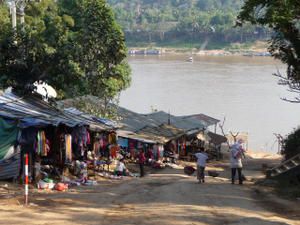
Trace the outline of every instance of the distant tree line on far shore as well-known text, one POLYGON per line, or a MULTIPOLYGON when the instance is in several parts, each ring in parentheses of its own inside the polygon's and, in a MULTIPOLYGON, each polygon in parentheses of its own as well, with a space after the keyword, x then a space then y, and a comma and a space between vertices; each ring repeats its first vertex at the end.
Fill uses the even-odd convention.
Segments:
POLYGON ((260 26, 256 26, 249 24, 242 27, 235 27, 237 16, 243 4, 244 0, 107 0, 113 9, 115 14, 115 18, 121 26, 125 34, 127 43, 130 46, 145 45, 154 43, 158 46, 196 47, 200 48, 203 43, 208 42, 208 48, 213 48, 222 47, 234 43, 245 43, 265 39, 270 37, 270 29, 260 26))

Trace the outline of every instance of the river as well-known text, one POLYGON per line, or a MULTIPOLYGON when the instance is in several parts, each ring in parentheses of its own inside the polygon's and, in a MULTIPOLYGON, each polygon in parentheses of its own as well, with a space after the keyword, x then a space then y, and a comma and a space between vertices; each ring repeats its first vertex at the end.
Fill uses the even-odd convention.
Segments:
POLYGON ((130 56, 128 60, 132 70, 132 86, 120 94, 120 105, 134 111, 141 113, 150 113, 152 109, 163 110, 175 115, 185 115, 203 113, 223 121, 225 117, 224 132, 248 132, 249 149, 271 152, 277 152, 278 146, 274 132, 285 136, 300 124, 300 104, 294 104, 281 100, 282 97, 292 97, 287 88, 277 84, 277 78, 271 74, 278 70, 284 72, 285 68, 279 61, 275 61, 270 57, 221 56, 194 56, 194 62, 186 62, 187 56, 181 55, 163 56, 130 56))

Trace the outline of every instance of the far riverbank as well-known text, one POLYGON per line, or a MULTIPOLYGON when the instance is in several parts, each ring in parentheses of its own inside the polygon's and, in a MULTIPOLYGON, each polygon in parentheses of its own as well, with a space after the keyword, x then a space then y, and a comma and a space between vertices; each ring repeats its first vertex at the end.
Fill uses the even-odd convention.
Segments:
POLYGON ((265 48, 261 49, 231 49, 227 50, 223 49, 209 50, 201 50, 194 48, 195 49, 175 48, 129 48, 128 53, 130 55, 183 55, 193 55, 214 56, 234 56, 232 55, 241 56, 271 56, 271 54, 265 48))
POLYGON ((208 46, 203 43, 201 46, 197 48, 192 46, 188 47, 174 46, 176 47, 168 46, 157 46, 154 44, 142 46, 132 46, 128 47, 130 55, 137 53, 136 55, 153 55, 170 54, 177 55, 175 54, 203 55, 212 56, 217 55, 224 56, 228 55, 247 56, 271 56, 267 49, 267 42, 258 41, 254 43, 241 44, 239 43, 234 43, 229 46, 218 48, 208 48, 208 46))

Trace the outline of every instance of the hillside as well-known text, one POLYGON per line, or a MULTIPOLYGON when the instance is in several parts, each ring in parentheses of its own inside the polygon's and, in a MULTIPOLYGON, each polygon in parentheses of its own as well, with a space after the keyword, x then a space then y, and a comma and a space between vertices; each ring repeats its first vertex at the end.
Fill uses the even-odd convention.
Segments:
POLYGON ((243 4, 243 0, 148 0, 107 0, 113 9, 117 20, 122 27, 125 33, 128 46, 149 46, 182 47, 191 48, 191 47, 212 49, 221 48, 225 46, 229 46, 233 43, 246 43, 255 41, 265 39, 269 36, 269 31, 263 28, 249 25, 242 28, 238 27, 234 27, 236 22, 236 17, 243 4))

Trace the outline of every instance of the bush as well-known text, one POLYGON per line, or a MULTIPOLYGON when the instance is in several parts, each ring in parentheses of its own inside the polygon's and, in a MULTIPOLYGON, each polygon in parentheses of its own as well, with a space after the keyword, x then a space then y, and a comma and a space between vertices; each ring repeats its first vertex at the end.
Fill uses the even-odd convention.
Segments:
POLYGON ((297 128, 291 133, 283 140, 283 149, 281 153, 284 155, 286 160, 289 159, 298 154, 300 154, 300 128, 297 128))

